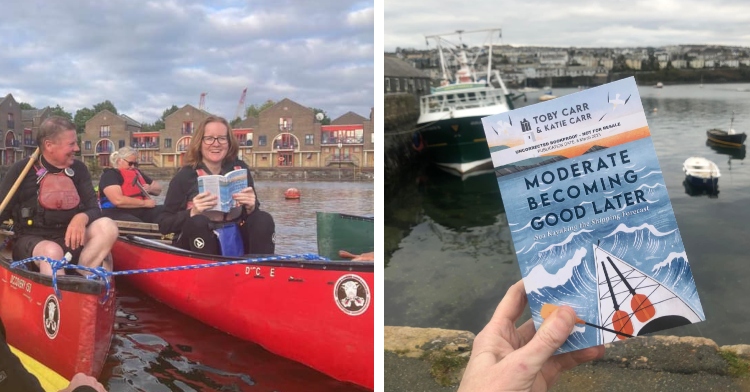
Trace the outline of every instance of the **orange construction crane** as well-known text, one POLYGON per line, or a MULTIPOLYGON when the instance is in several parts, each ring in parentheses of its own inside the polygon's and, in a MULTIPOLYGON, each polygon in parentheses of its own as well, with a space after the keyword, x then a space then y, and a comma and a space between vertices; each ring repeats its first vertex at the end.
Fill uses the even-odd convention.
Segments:
POLYGON ((205 98, 208 93, 206 92, 204 92, 200 94, 199 107, 200 110, 204 110, 205 108, 205 98))
POLYGON ((242 119, 241 118, 241 112, 244 106, 244 104, 246 96, 247 88, 245 88, 242 93, 238 105, 236 112, 235 119, 238 118, 242 119))

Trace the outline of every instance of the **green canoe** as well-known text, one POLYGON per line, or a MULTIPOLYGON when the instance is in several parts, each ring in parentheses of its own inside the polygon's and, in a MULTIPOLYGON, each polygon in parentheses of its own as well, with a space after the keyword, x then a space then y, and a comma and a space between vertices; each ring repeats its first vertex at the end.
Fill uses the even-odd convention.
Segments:
POLYGON ((317 242, 319 255, 334 260, 340 260, 339 251, 342 250, 355 254, 360 254, 374 251, 374 221, 373 217, 351 215, 339 213, 317 212, 317 242))

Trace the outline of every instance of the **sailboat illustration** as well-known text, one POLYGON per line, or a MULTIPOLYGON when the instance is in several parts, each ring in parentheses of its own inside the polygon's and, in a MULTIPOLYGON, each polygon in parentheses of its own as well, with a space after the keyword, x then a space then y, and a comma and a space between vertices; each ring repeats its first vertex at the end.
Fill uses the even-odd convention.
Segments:
POLYGON ((613 255, 594 244, 593 248, 597 269, 597 290, 599 309, 598 329, 600 329, 600 344, 670 328, 702 321, 698 313, 677 295, 668 288, 627 262, 613 255))

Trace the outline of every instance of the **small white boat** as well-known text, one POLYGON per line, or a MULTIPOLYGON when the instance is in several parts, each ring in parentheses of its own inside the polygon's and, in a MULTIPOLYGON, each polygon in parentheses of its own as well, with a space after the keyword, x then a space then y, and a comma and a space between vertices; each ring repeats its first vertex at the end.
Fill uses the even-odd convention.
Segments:
POLYGON ((657 82, 657 84, 653 87, 658 88, 662 88, 664 87, 662 82, 657 82))
POLYGON ((542 102, 557 98, 557 96, 551 94, 551 90, 549 93, 541 95, 539 98, 539 101, 542 102))
POLYGON ((693 186, 700 187, 709 187, 715 189, 718 184, 718 180, 720 176, 720 171, 718 167, 714 162, 702 157, 690 157, 683 163, 683 170, 686 176, 686 180, 693 186))

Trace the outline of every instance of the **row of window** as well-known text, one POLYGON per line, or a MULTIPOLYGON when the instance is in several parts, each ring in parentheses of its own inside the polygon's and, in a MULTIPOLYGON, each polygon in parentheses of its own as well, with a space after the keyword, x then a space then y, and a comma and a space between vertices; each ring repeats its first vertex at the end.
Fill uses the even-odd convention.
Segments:
POLYGON ((387 77, 385 80, 385 92, 425 92, 429 90, 430 84, 428 79, 424 79, 387 77))

